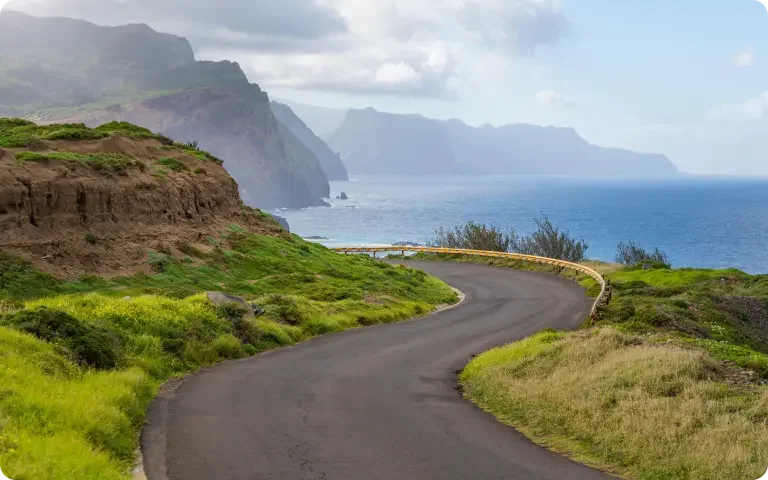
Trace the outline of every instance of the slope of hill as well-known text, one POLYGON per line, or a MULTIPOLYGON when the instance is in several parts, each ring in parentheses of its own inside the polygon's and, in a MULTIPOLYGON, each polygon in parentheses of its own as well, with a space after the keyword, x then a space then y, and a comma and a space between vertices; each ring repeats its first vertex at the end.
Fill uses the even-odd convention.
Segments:
POLYGON ((81 121, 93 126, 113 121, 125 121, 138 124, 182 142, 197 142, 203 148, 224 160, 224 165, 240 186, 241 195, 246 204, 267 209, 282 207, 295 208, 326 205, 321 199, 330 196, 329 184, 315 155, 300 143, 287 129, 282 131, 271 110, 267 94, 254 84, 239 88, 222 88, 214 87, 191 89, 122 106, 118 106, 69 119, 67 121, 81 121))
POLYGON ((140 89, 153 89, 152 78, 158 72, 195 64, 194 54, 188 41, 180 37, 156 32, 145 25, 129 25, 117 27, 98 26, 84 21, 62 18, 40 18, 4 9, 0 15, 0 115, 21 115, 48 108, 77 106, 97 101, 104 97, 130 94, 140 89))
POLYGON ((278 121, 286 127, 302 143, 307 146, 318 159, 323 170, 329 180, 340 180, 344 181, 348 180, 348 176, 346 168, 339 155, 333 152, 323 140, 316 135, 292 110, 288 105, 279 102, 271 101, 271 107, 273 112, 278 121))
POLYGON ((285 99, 278 99, 273 99, 289 106, 292 110, 317 136, 326 141, 336 132, 344 121, 347 114, 347 110, 322 107, 317 106, 285 99))
POLYGON ((4 10, 0 16, 0 115, 29 115, 44 122, 82 122, 94 127, 112 121, 129 121, 181 141, 195 142, 225 160, 225 167, 239 183, 243 197, 249 205, 263 208, 320 206, 329 193, 328 181, 314 153, 297 142, 295 135, 281 131, 270 108, 268 96, 256 85, 251 85, 238 63, 196 61, 189 43, 182 38, 156 32, 145 25, 103 27, 81 21, 62 18, 40 18, 4 10))
POLYGON ((96 273, 115 274, 129 272, 138 265, 146 263, 147 248, 165 245, 167 250, 182 242, 196 243, 234 223, 261 233, 276 234, 282 231, 277 223, 244 205, 239 196, 237 184, 221 166, 221 161, 206 152, 181 145, 141 128, 122 123, 111 123, 92 130, 77 124, 40 126, 19 119, 0 119, 0 244, 4 250, 25 256, 47 271, 69 274, 96 273))
POLYGON ((350 110, 341 126, 328 141, 329 145, 340 154, 350 173, 357 174, 417 174, 424 175, 454 173, 458 168, 454 151, 451 149, 449 136, 439 123, 417 115, 398 115, 383 113, 369 108, 364 110, 350 110))
POLYGON ((81 124, 39 126, 20 119, 0 119, 0 411, 0 465, 9 478, 52 480, 124 480, 130 477, 147 408, 164 382, 220 361, 244 357, 327 333, 415 317, 457 300, 456 294, 442 282, 414 269, 391 266, 364 256, 344 256, 285 232, 270 216, 242 204, 236 184, 213 155, 127 123, 111 123, 92 130, 81 124), (257 319, 251 301, 263 310, 257 319))

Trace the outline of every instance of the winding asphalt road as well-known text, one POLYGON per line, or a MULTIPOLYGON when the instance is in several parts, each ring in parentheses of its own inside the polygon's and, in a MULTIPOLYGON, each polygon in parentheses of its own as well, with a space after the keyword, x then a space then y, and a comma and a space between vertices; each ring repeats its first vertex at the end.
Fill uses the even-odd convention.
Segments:
POLYGON ((455 387, 456 373, 477 353, 547 328, 569 329, 578 327, 586 317, 591 304, 577 285, 554 276, 484 266, 426 262, 409 264, 439 277, 467 294, 464 304, 432 316, 402 323, 376 326, 318 338, 297 346, 278 350, 252 358, 207 369, 159 396, 150 410, 149 423, 142 436, 146 471, 150 480, 476 480, 505 479, 528 480, 592 480, 612 478, 533 445, 528 440, 463 399, 455 387))

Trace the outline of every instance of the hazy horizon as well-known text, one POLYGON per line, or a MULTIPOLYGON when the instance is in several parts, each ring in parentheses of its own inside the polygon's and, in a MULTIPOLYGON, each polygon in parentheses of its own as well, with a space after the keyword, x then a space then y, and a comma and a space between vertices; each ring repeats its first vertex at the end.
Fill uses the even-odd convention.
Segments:
POLYGON ((80 18, 106 25, 145 23, 158 31, 188 37, 199 59, 238 61, 252 82, 261 85, 271 96, 318 106, 346 109, 372 107, 384 112, 418 114, 439 120, 458 118, 469 125, 525 123, 573 128, 592 144, 666 155, 683 172, 700 175, 768 175, 768 129, 768 64, 761 59, 768 45, 767 9, 755 0, 721 1, 704 5, 688 0, 671 5, 657 1, 615 4, 606 0, 539 0, 442 2, 437 0, 385 1, 363 6, 351 0, 294 0, 279 3, 230 0, 213 5, 200 0, 179 7, 175 1, 13 0, 5 7, 41 16, 52 15, 80 18))

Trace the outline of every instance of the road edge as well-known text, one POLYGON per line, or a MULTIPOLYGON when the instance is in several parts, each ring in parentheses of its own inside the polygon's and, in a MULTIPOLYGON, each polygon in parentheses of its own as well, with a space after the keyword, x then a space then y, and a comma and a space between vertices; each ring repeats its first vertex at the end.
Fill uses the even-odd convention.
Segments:
MULTIPOLYGON (((157 394, 149 406, 144 426, 140 432, 138 449, 135 462, 131 474, 131 480, 169 480, 167 466, 166 448, 167 444, 166 431, 169 405, 178 390, 187 379, 210 367, 204 367, 197 371, 183 377, 178 377, 170 379, 161 385, 157 394), (153 445, 153 448, 144 448, 145 445, 153 445)), ((466 299, 466 294, 460 290, 450 285, 448 286, 457 294, 459 301, 453 304, 444 304, 436 306, 435 310, 426 315, 403 320, 399 323, 416 320, 430 316, 456 308, 463 304, 466 299)), ((250 357, 222 362, 211 367, 246 360, 251 360, 265 354, 286 348, 292 348, 326 335, 320 335, 297 344, 266 351, 250 357)), ((343 333, 355 330, 353 329, 338 333, 343 333)), ((359 327, 363 329, 371 327, 359 327)))

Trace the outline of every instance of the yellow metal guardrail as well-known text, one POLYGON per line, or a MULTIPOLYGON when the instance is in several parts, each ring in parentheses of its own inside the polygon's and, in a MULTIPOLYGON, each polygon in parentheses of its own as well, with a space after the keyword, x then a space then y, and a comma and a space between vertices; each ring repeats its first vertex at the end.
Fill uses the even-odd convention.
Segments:
POLYGON ((588 275, 597 281, 601 288, 600 294, 593 305, 590 315, 593 320, 596 316, 597 310, 601 304, 610 300, 610 294, 608 284, 602 275, 593 269, 583 265, 562 260, 523 254, 502 252, 447 248, 403 246, 379 246, 375 247, 347 247, 333 248, 332 250, 341 253, 373 253, 374 257, 377 252, 406 252, 467 255, 498 258, 505 258, 535 263, 551 265, 574 270, 588 275))

